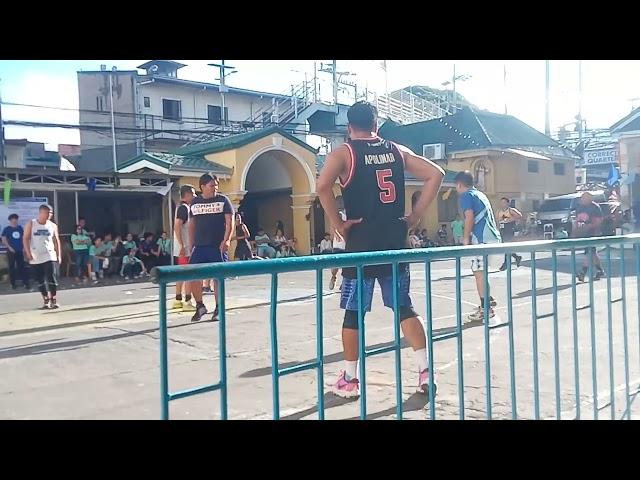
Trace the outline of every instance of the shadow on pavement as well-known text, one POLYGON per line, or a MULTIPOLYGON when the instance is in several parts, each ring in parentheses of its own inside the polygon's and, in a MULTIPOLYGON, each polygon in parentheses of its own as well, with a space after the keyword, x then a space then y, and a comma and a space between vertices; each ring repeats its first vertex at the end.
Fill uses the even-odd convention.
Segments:
MULTIPOLYGON (((250 370, 241 374, 239 378, 253 378, 271 375, 272 370, 271 366, 250 370)), ((339 362, 343 360, 343 352, 336 353, 324 356, 323 363, 327 364, 339 362)), ((434 329, 432 333, 434 338, 443 335, 454 333, 457 327, 445 327, 447 328, 434 329)), ((293 361, 280 364, 280 369, 288 368, 297 365, 316 361, 316 357, 300 361, 293 361)), ((395 342, 390 342, 380 343, 372 345, 367 345, 369 350, 393 346, 395 342)), ((482 326, 482 322, 467 322, 462 326, 462 330, 482 326)), ((401 340, 401 349, 409 347, 407 340, 403 337, 401 340)))
MULTIPOLYGON (((403 401, 402 408, 403 412, 415 411, 423 409, 428 403, 428 395, 421 394, 416 392, 403 401)), ((359 401, 359 397, 346 399, 338 396, 330 392, 324 394, 325 411, 330 408, 335 408, 335 407, 357 402, 359 401)), ((315 406, 280 418, 283 420, 299 420, 318 412, 317 406, 315 406)), ((367 414, 367 419, 371 420, 396 414, 396 406, 384 410, 367 414)), ((359 420, 360 416, 347 418, 346 420, 359 420)))

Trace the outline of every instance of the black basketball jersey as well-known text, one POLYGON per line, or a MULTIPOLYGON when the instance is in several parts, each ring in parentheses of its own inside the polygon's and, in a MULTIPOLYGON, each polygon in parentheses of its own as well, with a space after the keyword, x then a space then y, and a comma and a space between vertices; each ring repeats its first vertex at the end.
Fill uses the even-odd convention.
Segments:
MULTIPOLYGON (((350 166, 347 178, 340 181, 347 219, 363 219, 361 223, 353 225, 349 231, 346 244, 346 252, 354 252, 405 249, 407 245, 407 223, 400 219, 405 216, 405 193, 404 160, 397 146, 391 142, 377 137, 366 139, 351 140, 345 144, 350 153, 350 166)), ((391 271, 387 266, 383 268, 365 268, 367 276, 383 274, 391 271)), ((345 276, 351 277, 354 273, 352 269, 346 269, 345 276)))

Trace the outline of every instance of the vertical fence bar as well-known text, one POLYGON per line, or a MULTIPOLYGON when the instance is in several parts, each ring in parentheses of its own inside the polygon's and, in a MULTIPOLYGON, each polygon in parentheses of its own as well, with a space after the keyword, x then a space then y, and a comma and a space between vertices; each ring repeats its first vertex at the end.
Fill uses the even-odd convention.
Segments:
POLYGON ((594 300, 594 289, 593 282, 594 278, 593 271, 593 252, 592 247, 587 247, 588 262, 589 288, 590 310, 591 347, 592 361, 592 381, 593 397, 594 419, 598 420, 598 409, 597 372, 597 355, 596 334, 595 323, 594 300))
POLYGON ((636 242, 635 247, 636 271, 636 289, 637 307, 638 329, 638 345, 639 353, 638 357, 640 363, 640 242, 636 242))
POLYGON ((364 272, 362 266, 357 266, 357 287, 358 309, 359 342, 360 378, 360 405, 361 409, 360 416, 362 420, 366 420, 367 416, 366 395, 366 356, 365 331, 364 318, 365 314, 364 293, 364 272))
POLYGON ((533 351, 534 401, 534 413, 536 421, 540 419, 539 390, 538 353, 538 342, 537 319, 537 308, 536 285, 536 253, 534 250, 531 254, 531 269, 532 295, 531 299, 532 303, 532 327, 533 347, 533 351))
MULTIPOLYGON (((625 252, 624 243, 621 243, 620 248, 620 263, 621 285, 622 311, 624 342, 624 354, 625 376, 625 393, 627 409, 626 410, 627 419, 630 419, 631 411, 630 399, 629 372, 628 346, 627 331, 627 319, 626 296, 626 281, 625 252)), ((611 274, 610 268, 607 277, 609 278, 611 274)))
POLYGON ((402 397, 401 359, 401 341, 400 328, 399 305, 399 284, 398 265, 395 261, 392 265, 393 297, 394 325, 395 361, 396 385, 396 414, 397 420, 401 420, 403 416, 402 397))
POLYGON ((614 367, 613 338, 612 308, 611 281, 612 264, 611 263, 611 251, 610 246, 606 245, 606 253, 607 271, 608 273, 606 281, 607 285, 607 308, 608 330, 609 369, 610 395, 611 419, 615 419, 615 390, 614 367))
POLYGON ((427 334, 429 381, 429 390, 428 394, 429 400, 429 412, 431 420, 435 420, 435 408, 434 375, 434 370, 433 339, 432 308, 431 286, 432 282, 431 275, 431 264, 428 259, 425 263, 425 278, 426 300, 426 314, 427 334))
POLYGON ((460 257, 456 257, 455 261, 456 267, 456 319, 457 337, 458 375, 458 382, 459 404, 460 405, 459 416, 460 420, 465 420, 464 389, 464 377, 463 358, 462 317, 461 294, 461 261, 460 257))
POLYGON ((575 250, 573 247, 571 250, 572 278, 572 310, 573 332, 574 365, 575 381, 576 420, 580 420, 580 405, 581 401, 580 396, 579 360, 578 322, 577 321, 577 302, 576 279, 576 255, 575 250))
POLYGON ((274 419, 277 420, 280 418, 279 393, 279 365, 277 329, 277 298, 278 278, 277 274, 272 274, 271 277, 270 321, 271 339, 272 373, 273 414, 274 419))
POLYGON ((168 353, 167 330, 166 287, 166 283, 162 280, 159 284, 159 328, 160 350, 161 390, 161 420, 169 420, 169 403, 168 380, 168 353))
POLYGON ((490 319, 489 315, 490 309, 490 297, 488 277, 489 261, 488 263, 489 257, 485 254, 483 257, 483 288, 484 292, 483 299, 484 306, 483 310, 484 326, 485 358, 486 393, 487 413, 488 420, 492 419, 492 406, 491 383, 491 372, 490 337, 489 323, 490 319))
POLYGON ((225 290, 225 279, 221 277, 218 281, 218 301, 217 299, 219 310, 219 341, 220 363, 220 380, 221 386, 220 390, 221 412, 221 420, 227 420, 228 416, 228 395, 227 386, 226 347, 226 313, 225 290))
POLYGON ((557 293, 558 289, 557 280, 557 253, 555 249, 552 252, 552 271, 553 321, 554 358, 555 376, 556 413, 556 417, 559 421, 561 418, 560 384, 560 371, 558 329, 558 297, 557 293))
POLYGON ((324 399, 324 386, 323 371, 324 367, 323 362, 323 287, 323 272, 321 268, 316 271, 316 295, 317 299, 316 306, 316 340, 317 360, 318 364, 317 371, 318 393, 318 416, 319 420, 324 420, 325 416, 324 399))
POLYGON ((513 313, 512 294, 512 259, 511 255, 508 255, 506 264, 507 268, 507 307, 508 321, 509 351, 510 373, 510 385, 512 409, 512 419, 517 420, 516 382, 515 369, 515 358, 514 335, 513 313))

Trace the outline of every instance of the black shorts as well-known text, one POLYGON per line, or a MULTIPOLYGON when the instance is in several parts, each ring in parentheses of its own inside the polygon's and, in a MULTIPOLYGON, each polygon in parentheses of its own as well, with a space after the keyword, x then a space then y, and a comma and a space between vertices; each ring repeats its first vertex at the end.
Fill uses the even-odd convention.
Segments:
POLYGON ((31 266, 33 270, 35 279, 39 286, 43 286, 47 284, 51 287, 57 287, 58 283, 58 262, 54 261, 48 261, 38 264, 32 264, 31 266))

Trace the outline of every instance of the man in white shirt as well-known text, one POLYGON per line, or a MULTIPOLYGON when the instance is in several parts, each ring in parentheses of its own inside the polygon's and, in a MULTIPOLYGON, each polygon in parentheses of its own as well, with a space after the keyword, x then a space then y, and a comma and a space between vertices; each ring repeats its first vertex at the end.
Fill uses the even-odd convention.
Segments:
POLYGON ((328 254, 332 253, 333 249, 333 245, 329 233, 325 233, 323 239, 320 243, 320 253, 323 254, 328 254))

